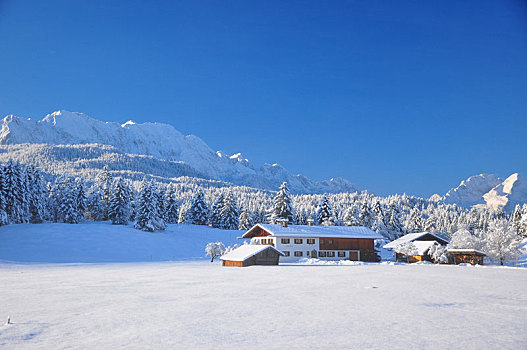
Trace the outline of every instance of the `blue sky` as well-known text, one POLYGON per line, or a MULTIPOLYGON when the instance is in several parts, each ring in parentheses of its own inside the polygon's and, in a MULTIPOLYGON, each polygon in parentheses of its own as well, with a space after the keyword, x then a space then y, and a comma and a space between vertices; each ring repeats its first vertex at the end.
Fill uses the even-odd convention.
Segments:
POLYGON ((378 194, 406 193, 426 196, 447 191, 465 177, 484 172, 505 176, 518 171, 527 177, 527 3, 521 0, 485 1, 232 1, 0 1, 0 113, 39 118, 57 109, 85 112, 95 118, 109 121, 168 122, 184 133, 197 134, 213 148, 232 153, 241 152, 254 163, 276 162, 293 171, 319 180, 339 176, 378 194))

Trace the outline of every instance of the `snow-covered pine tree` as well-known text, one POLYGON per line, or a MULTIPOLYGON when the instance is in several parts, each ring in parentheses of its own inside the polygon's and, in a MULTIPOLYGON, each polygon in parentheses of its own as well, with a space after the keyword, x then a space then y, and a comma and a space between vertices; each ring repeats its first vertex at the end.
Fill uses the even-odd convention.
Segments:
POLYGON ((369 206, 367 202, 365 200, 361 205, 360 209, 359 220, 359 224, 366 227, 371 228, 373 225, 373 216, 369 206))
POLYGON ((65 223, 76 224, 80 221, 77 204, 75 187, 72 183, 71 179, 65 179, 61 184, 60 189, 61 193, 59 197, 59 206, 58 213, 60 220, 65 223))
POLYGON ((88 195, 87 200, 87 211, 86 216, 89 220, 98 221, 102 221, 104 218, 104 207, 103 207, 99 192, 93 191, 88 195))
POLYGON ((193 199, 191 205, 187 214, 187 218, 191 224, 200 225, 208 225, 209 210, 207 205, 205 201, 203 191, 199 189, 193 199))
POLYGON ((344 223, 344 225, 349 226, 359 226, 360 224, 358 219, 356 213, 355 207, 351 206, 347 208, 343 219, 344 223))
POLYGON ((239 224, 238 229, 247 231, 248 230, 254 225, 253 223, 253 219, 251 213, 245 208, 244 208, 241 213, 239 219, 239 224))
POLYGON ((137 229, 149 232, 163 231, 167 227, 159 214, 156 201, 155 189, 153 184, 143 179, 137 203, 136 214, 136 222, 134 226, 137 229))
POLYGON ((179 215, 179 207, 178 202, 173 184, 171 182, 167 188, 166 195, 165 193, 166 201, 166 215, 167 223, 174 224, 178 223, 179 215))
POLYGON ((320 203, 319 208, 317 214, 317 224, 320 225, 330 226, 334 225, 335 218, 334 217, 333 211, 329 202, 327 195, 324 195, 320 203))
POLYGON ((223 192, 220 192, 220 193, 214 202, 211 209, 210 214, 210 219, 209 221, 212 227, 218 228, 222 228, 224 225, 224 220, 222 216, 222 211, 224 204, 224 196, 223 192))
POLYGON ((39 170, 33 165, 29 165, 26 170, 27 176, 28 186, 30 194, 29 201, 29 223, 40 223, 44 221, 47 215, 46 212, 46 204, 47 190, 43 182, 42 176, 39 170))
POLYGON ((516 203, 515 209, 512 215, 511 220, 511 224, 514 229, 518 235, 518 236, 522 237, 524 236, 522 230, 522 209, 520 205, 516 203))
POLYGON ((78 218, 79 222, 85 219, 86 215, 87 207, 87 197, 84 189, 84 185, 79 181, 77 181, 74 188, 75 192, 76 210, 77 208, 78 218))
POLYGON ((239 213, 237 203, 232 191, 228 191, 224 199, 223 207, 221 211, 221 216, 223 219, 223 229, 233 230, 237 230, 239 225, 239 213))
POLYGON ((6 203, 6 212, 8 216, 8 220, 13 223, 22 223, 24 218, 23 205, 23 198, 25 197, 22 186, 20 164, 13 162, 10 158, 4 167, 4 184, 3 188, 4 192, 4 196, 6 203))
POLYGON ((113 179, 111 173, 110 173, 107 165, 105 165, 100 173, 96 177, 95 182, 95 186, 96 190, 99 194, 101 201, 101 205, 103 209, 103 220, 108 220, 108 208, 110 196, 111 195, 113 179))
POLYGON ((270 214, 269 218, 269 222, 273 224, 280 220, 286 220, 290 223, 293 223, 294 215, 292 198, 286 182, 283 182, 273 200, 273 205, 270 214))
POLYGON ((127 225, 129 221, 130 215, 130 191, 128 187, 121 178, 118 178, 113 181, 113 184, 109 202, 108 215, 110 219, 114 225, 127 225))
POLYGON ((419 212, 415 207, 411 212, 410 216, 407 222, 406 229, 409 233, 422 232, 423 230, 423 221, 421 216, 419 212))
POLYGON ((391 237, 392 240, 400 237, 405 234, 404 233, 404 228, 401 222, 401 215, 398 206, 392 203, 390 206, 390 216, 388 228, 388 232, 390 233, 391 237))
POLYGON ((8 214, 7 216, 6 207, 6 200, 4 196, 4 188, 3 188, 5 180, 4 171, 4 167, 0 165, 0 225, 5 225, 9 223, 8 214))
POLYGON ((424 232, 430 232, 434 233, 436 230, 436 225, 435 220, 433 217, 429 216, 425 222, 424 227, 424 232))

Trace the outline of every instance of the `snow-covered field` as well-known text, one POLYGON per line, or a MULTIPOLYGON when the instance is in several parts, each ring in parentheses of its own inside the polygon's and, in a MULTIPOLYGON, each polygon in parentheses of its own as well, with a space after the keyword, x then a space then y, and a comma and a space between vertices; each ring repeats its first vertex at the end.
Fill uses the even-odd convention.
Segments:
POLYGON ((410 348, 421 349, 527 349, 527 327, 526 310, 527 270, 511 268, 456 266, 371 264, 351 266, 292 265, 271 267, 228 268, 202 261, 195 262, 72 264, 2 265, 0 271, 1 318, 11 315, 12 325, 0 325, 0 347, 15 349, 255 349, 295 348, 396 349, 410 348))
POLYGON ((211 241, 222 241, 227 245, 236 243, 241 231, 225 231, 189 225, 172 225, 164 233, 146 233, 126 227, 90 223, 78 225, 58 224, 0 226, 0 322, 0 348, 15 349, 260 349, 294 348, 397 349, 409 348, 426 349, 527 349, 527 269, 507 267, 442 266, 427 264, 361 263, 351 262, 327 265, 307 260, 302 264, 240 268, 224 268, 217 262, 210 264, 204 256, 204 245, 211 241), (3 325, 9 315, 12 324, 3 325))
POLYGON ((133 262, 187 260, 206 259, 204 249, 208 242, 217 241, 222 241, 226 246, 242 242, 235 238, 242 235, 242 231, 219 230, 205 226, 185 225, 169 225, 166 231, 155 233, 139 231, 130 226, 122 226, 105 223, 89 222, 75 225, 59 223, 9 225, 0 227, 0 261, 25 262, 56 262, 60 263, 79 262, 133 262))

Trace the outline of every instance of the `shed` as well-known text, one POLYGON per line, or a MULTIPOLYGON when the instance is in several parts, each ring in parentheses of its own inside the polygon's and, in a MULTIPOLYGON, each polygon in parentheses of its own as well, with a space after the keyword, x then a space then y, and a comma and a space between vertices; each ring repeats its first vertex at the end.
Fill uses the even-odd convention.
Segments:
POLYGON ((455 264, 468 263, 474 265, 478 264, 483 266, 483 258, 487 255, 483 252, 475 249, 446 249, 449 254, 449 264, 455 264))
POLYGON ((403 236, 383 246, 383 248, 388 249, 393 249, 400 245, 408 243, 412 243, 417 249, 417 255, 407 256, 402 255, 404 254, 396 253, 396 258, 398 261, 405 260, 410 263, 420 261, 430 261, 431 259, 428 252, 432 245, 436 242, 441 245, 445 245, 448 244, 448 240, 430 232, 419 232, 417 233, 411 233, 403 236))
POLYGON ((247 244, 239 247, 224 255, 220 258, 223 262, 223 266, 230 266, 243 267, 255 265, 278 265, 280 256, 284 255, 282 252, 270 245, 247 245, 247 244))

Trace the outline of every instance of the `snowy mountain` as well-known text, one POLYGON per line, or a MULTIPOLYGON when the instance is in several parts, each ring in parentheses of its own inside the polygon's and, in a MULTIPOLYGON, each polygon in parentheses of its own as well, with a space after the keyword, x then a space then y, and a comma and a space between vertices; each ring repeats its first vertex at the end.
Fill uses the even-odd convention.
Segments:
POLYGON ((484 203, 483 195, 502 182, 503 180, 496 176, 491 174, 481 174, 472 176, 465 180, 461 181, 459 186, 448 191, 443 198, 445 203, 454 204, 454 203, 465 207, 470 207, 474 205, 484 203))
MULTIPOLYGON (((0 133, 0 145, 40 144, 45 145, 102 145, 113 146, 112 153, 119 153, 123 157, 132 157, 137 161, 155 163, 151 159, 133 157, 137 155, 150 156, 162 162, 168 162, 179 169, 166 177, 193 176, 265 189, 276 189, 283 181, 287 182, 292 192, 299 193, 352 192, 357 190, 349 181, 340 178, 317 182, 301 175, 294 175, 278 164, 265 164, 257 169, 240 154, 228 155, 220 151, 215 152, 202 140, 194 135, 184 135, 171 125, 159 123, 149 123, 137 124, 132 121, 121 124, 113 122, 103 122, 89 117, 82 113, 76 113, 61 110, 50 114, 41 120, 32 120, 11 115, 3 118, 0 133)), ((155 173, 157 169, 143 169, 148 174, 155 173)), ((18 158, 9 154, 3 157, 18 158)))
MULTIPOLYGON (((446 203, 457 204, 466 207, 472 207, 487 208, 495 210, 502 209, 509 213, 513 211, 516 204, 520 204, 527 203, 527 184, 520 174, 514 173, 504 180, 492 174, 483 174, 472 176, 467 179, 462 181, 459 186, 449 191, 440 199, 446 203)), ((438 200, 437 195, 434 195, 434 200, 438 200)))
POLYGON ((522 204, 527 202, 527 183, 520 174, 514 173, 501 183, 495 187, 483 196, 484 199, 488 208, 495 209, 503 208, 507 212, 512 212, 517 204, 522 204))

